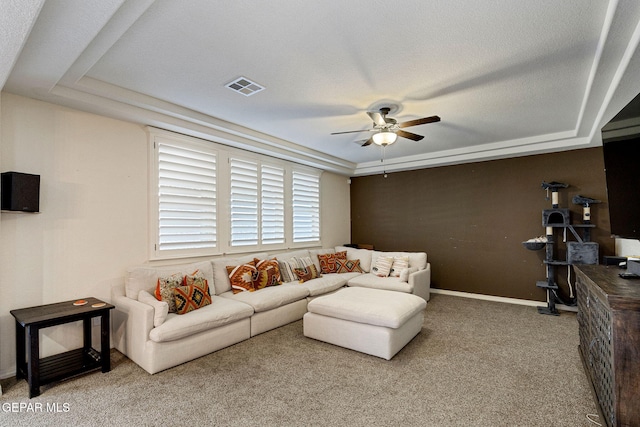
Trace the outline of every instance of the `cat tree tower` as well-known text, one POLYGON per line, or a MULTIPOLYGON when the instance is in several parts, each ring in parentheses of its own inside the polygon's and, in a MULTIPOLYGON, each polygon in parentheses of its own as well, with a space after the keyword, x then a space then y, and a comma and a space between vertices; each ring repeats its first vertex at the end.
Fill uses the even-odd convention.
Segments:
POLYGON ((545 229, 545 237, 534 239, 522 243, 527 249, 536 250, 545 249, 546 280, 536 282, 537 287, 545 289, 547 293, 547 307, 538 307, 538 313, 550 315, 559 315, 555 303, 561 303, 567 305, 575 305, 576 301, 571 284, 569 282, 570 295, 570 301, 563 301, 558 294, 558 285, 556 281, 556 267, 561 266, 569 266, 573 264, 598 264, 598 243, 590 241, 590 229, 595 227, 591 222, 590 205, 601 201, 577 195, 573 199, 573 203, 583 206, 582 224, 571 224, 570 209, 559 207, 558 190, 568 188, 568 184, 553 181, 548 183, 543 181, 542 187, 547 193, 551 192, 552 208, 542 210, 542 225, 545 229), (556 245, 560 242, 555 238, 560 231, 563 236, 562 241, 566 242, 566 260, 556 260, 556 245), (575 241, 567 241, 567 229, 575 239, 575 241), (580 228, 582 236, 575 230, 580 228))

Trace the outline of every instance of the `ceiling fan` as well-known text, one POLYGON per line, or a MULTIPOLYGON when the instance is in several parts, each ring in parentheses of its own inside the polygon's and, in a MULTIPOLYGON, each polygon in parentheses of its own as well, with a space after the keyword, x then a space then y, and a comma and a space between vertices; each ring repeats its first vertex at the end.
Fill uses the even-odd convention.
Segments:
POLYGON ((398 123, 396 119, 386 116, 392 110, 387 107, 381 107, 378 112, 366 112, 373 121, 373 128, 371 129, 330 133, 332 135, 363 132, 376 132, 361 145, 366 147, 372 143, 382 146, 386 146, 395 142, 398 136, 416 141, 422 140, 425 137, 414 133, 402 130, 403 128, 425 124, 437 122, 441 120, 439 116, 432 116, 398 123))

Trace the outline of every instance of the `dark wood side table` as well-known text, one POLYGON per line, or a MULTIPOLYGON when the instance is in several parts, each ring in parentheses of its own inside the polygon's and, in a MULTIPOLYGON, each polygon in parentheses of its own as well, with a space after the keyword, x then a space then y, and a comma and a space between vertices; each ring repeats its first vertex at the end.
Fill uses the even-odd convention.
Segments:
POLYGON ((94 298, 84 298, 88 304, 75 306, 73 301, 69 301, 14 310, 10 311, 16 322, 16 379, 26 378, 29 385, 29 398, 40 395, 40 386, 76 375, 101 368, 103 372, 110 372, 110 311, 114 306, 94 298), (39 331, 44 328, 72 322, 83 320, 83 347, 59 354, 39 359, 39 331), (100 353, 91 347, 91 318, 100 317, 101 321, 101 348, 100 353), (100 307, 92 307, 96 304, 105 304, 100 307))

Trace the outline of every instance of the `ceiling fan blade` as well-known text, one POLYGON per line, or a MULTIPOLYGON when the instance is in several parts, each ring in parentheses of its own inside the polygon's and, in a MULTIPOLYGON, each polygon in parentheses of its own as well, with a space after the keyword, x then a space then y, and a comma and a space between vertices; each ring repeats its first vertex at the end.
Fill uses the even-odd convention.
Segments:
POLYGON ((417 134, 401 130, 397 130, 396 133, 398 136, 413 140, 414 141, 419 141, 421 140, 425 137, 417 134))
POLYGON ((413 126, 431 123, 435 122, 439 122, 441 120, 439 116, 430 116, 432 117, 428 117, 420 119, 412 120, 400 123, 398 125, 399 128, 403 128, 413 126))
POLYGON ((364 129, 366 130, 356 130, 352 131, 336 132, 330 134, 332 135, 344 134, 353 133, 368 132, 371 130, 367 129, 364 129))
POLYGON ((362 147, 364 147, 372 144, 373 140, 373 138, 371 137, 362 144, 362 147))
POLYGON ((376 125, 381 126, 386 126, 386 120, 385 122, 383 115, 378 112, 366 112, 376 125))

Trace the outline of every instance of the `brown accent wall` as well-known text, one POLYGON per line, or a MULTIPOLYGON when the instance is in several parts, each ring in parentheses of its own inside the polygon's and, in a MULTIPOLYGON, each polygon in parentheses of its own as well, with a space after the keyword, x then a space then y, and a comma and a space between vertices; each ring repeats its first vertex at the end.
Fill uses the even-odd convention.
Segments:
MULTIPOLYGON (((559 192, 559 208, 570 208, 572 223, 582 223, 582 206, 573 204, 571 200, 577 194, 601 200, 591 208, 592 223, 597 224, 590 239, 600 244, 599 260, 604 255, 614 255, 616 243, 610 234, 602 147, 393 173, 386 178, 380 175, 351 178, 351 243, 371 243, 379 250, 425 251, 432 266, 432 287, 451 290, 498 296, 546 301, 545 291, 535 286, 536 281, 545 280, 544 250, 532 251, 525 249, 521 242, 546 233, 542 223, 542 210, 552 208, 541 186, 542 182, 556 181, 571 184, 559 192)), ((568 295, 566 267, 559 267, 557 278, 562 294, 568 295)), ((565 252, 564 244, 559 244, 555 258, 564 260, 565 252)), ((556 232, 556 239, 562 241, 562 232, 556 232)), ((568 231, 567 240, 576 240, 568 231)))

